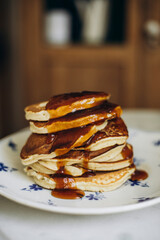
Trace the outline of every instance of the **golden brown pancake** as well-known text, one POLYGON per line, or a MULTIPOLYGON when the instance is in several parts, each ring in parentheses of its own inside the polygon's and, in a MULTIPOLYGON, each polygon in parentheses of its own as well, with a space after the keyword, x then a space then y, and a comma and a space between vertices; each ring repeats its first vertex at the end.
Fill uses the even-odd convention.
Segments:
POLYGON ((115 119, 109 120, 108 123, 105 128, 92 135, 84 144, 77 148, 76 149, 88 150, 93 151, 101 149, 105 147, 111 146, 116 144, 120 145, 125 143, 128 137, 128 131, 126 126, 124 122, 121 118, 117 118, 115 119))
MULTIPOLYGON (((75 176, 77 173, 81 175, 84 173, 84 170, 101 171, 108 171, 120 169, 128 166, 132 164, 133 160, 133 153, 132 146, 128 143, 116 157, 112 158, 107 161, 107 157, 105 158, 106 162, 96 162, 94 158, 85 161, 84 159, 79 159, 78 161, 75 159, 68 159, 70 160, 64 159, 53 159, 49 161, 46 160, 46 161, 39 159, 34 163, 30 164, 29 167, 33 168, 33 169, 42 173, 46 173, 49 174, 54 173, 60 170, 62 168, 66 175, 67 174, 75 176), (80 172, 80 167, 83 171, 80 172)), ((104 158, 104 155, 99 155, 99 159, 103 156, 104 158)))
POLYGON ((47 121, 50 119, 57 118, 65 115, 74 111, 91 108, 98 105, 102 102, 109 99, 110 95, 102 92, 96 92, 82 91, 84 92, 79 92, 63 94, 54 96, 48 101, 37 104, 31 105, 25 108, 26 118, 27 120, 42 121, 47 121))
POLYGON ((47 167, 41 164, 41 161, 39 161, 28 166, 30 168, 31 168, 37 172, 41 173, 50 174, 56 174, 57 172, 62 170, 62 174, 67 174, 73 176, 80 176, 87 172, 95 171, 99 171, 103 172, 110 171, 118 170, 129 166, 133 164, 133 159, 131 158, 132 159, 127 159, 114 162, 100 162, 102 163, 90 162, 88 164, 88 169, 84 168, 83 165, 84 164, 67 165, 60 169, 57 168, 57 164, 55 164, 55 166, 49 162, 48 163, 47 167), (53 167, 54 167, 55 170, 51 169, 53 167), (52 167, 50 168, 49 168, 51 165, 52 167))
POLYGON ((121 152, 125 145, 123 144, 121 145, 116 145, 108 147, 98 150, 94 151, 80 150, 72 150, 65 154, 54 158, 54 160, 63 161, 73 161, 73 160, 78 162, 78 161, 82 162, 83 161, 87 162, 91 161, 96 162, 104 162, 108 159, 112 159, 113 158, 121 152))
POLYGON ((52 189, 79 189, 85 191, 110 191, 115 189, 119 187, 126 181, 132 177, 130 176, 134 173, 135 169, 135 167, 133 164, 132 166, 124 168, 120 170, 108 172, 104 173, 105 172, 95 172, 95 174, 90 176, 91 177, 86 177, 82 175, 81 177, 56 177, 56 175, 51 175, 39 173, 33 170, 34 169, 26 168, 25 170, 28 176, 29 176, 33 177, 35 182, 39 185, 45 188, 52 189))
POLYGON ((72 149, 72 148, 80 146, 94 134, 98 131, 104 129, 107 124, 107 121, 100 121, 95 124, 91 124, 86 126, 84 126, 77 128, 66 130, 50 134, 38 134, 32 133, 24 146, 21 151, 21 158, 29 161, 35 159, 52 158, 66 153, 72 149))
POLYGON ((70 162, 70 165, 78 163, 83 163, 87 169, 87 166, 88 162, 113 162, 115 158, 115 162, 116 161, 120 160, 118 159, 117 158, 120 153, 121 160, 122 158, 123 160, 122 151, 125 146, 125 144, 121 144, 123 145, 116 145, 109 147, 104 148, 100 150, 95 151, 75 150, 71 150, 67 153, 63 155, 52 158, 48 158, 47 156, 43 156, 43 158, 35 158, 25 159, 21 159, 23 165, 29 165, 38 161, 50 162, 59 164, 59 166, 64 166, 64 163, 69 162, 70 162))
POLYGON ((46 122, 31 121, 30 124, 30 128, 32 132, 40 134, 49 133, 51 133, 68 129, 79 127, 103 120, 110 120, 121 116, 122 110, 120 106, 106 101, 102 104, 92 108, 78 111, 69 114, 60 118, 52 119, 46 122))

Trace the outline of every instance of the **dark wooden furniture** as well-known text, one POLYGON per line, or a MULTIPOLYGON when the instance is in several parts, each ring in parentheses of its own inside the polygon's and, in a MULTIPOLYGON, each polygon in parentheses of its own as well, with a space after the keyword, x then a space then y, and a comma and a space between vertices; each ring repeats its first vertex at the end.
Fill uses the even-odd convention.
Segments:
POLYGON ((87 90, 96 90, 110 92, 112 96, 111 100, 120 104, 124 107, 135 108, 145 107, 160 108, 159 94, 160 86, 160 47, 153 48, 148 45, 145 36, 143 32, 145 23, 151 19, 160 21, 160 0, 130 0, 126 1, 126 11, 125 40, 123 44, 115 44, 96 47, 83 45, 71 45, 59 48, 47 45, 43 40, 43 1, 39 0, 15 0, 15 4, 12 8, 16 29, 13 35, 14 46, 17 50, 16 55, 13 56, 12 63, 13 78, 12 80, 13 90, 12 97, 13 95, 12 107, 14 110, 12 117, 14 125, 12 129, 16 130, 22 127, 25 123, 23 109, 26 105, 44 100, 53 95, 64 92, 87 90))

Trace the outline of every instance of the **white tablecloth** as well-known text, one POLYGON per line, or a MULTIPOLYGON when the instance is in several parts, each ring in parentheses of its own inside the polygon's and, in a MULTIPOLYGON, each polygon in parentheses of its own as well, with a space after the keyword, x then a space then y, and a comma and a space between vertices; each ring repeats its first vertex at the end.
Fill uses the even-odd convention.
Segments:
MULTIPOLYGON (((20 205, 1 196, 0 199, 0 240, 16 239, 17 240, 48 240, 52 239, 57 240, 69 240, 73 239, 80 240, 84 239, 89 240, 97 239, 101 240, 105 239, 114 240, 151 240, 149 239, 160 240, 160 204, 155 205, 147 208, 130 212, 106 215, 90 216, 79 216, 72 215, 56 214, 20 205)), ((129 127, 134 127, 146 130, 156 130, 160 131, 160 111, 134 110, 124 111, 123 117, 129 127)))

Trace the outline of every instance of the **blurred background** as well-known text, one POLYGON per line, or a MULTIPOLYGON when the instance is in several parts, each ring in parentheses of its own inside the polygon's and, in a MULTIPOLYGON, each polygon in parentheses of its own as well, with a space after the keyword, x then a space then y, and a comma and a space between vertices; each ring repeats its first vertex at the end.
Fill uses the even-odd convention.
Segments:
POLYGON ((0 1, 0 138, 19 129, 28 125, 24 118, 24 107, 30 104, 46 100, 56 94, 67 92, 87 90, 105 91, 112 94, 111 100, 119 104, 124 108, 160 108, 160 0, 4 0, 0 1))

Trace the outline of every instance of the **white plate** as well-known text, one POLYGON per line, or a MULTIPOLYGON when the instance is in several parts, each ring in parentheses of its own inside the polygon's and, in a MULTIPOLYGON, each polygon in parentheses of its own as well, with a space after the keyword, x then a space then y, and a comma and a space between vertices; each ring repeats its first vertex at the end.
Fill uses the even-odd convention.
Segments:
POLYGON ((147 170, 149 177, 143 181, 128 181, 118 189, 111 192, 102 193, 94 192, 86 192, 84 199, 74 200, 64 200, 55 198, 51 196, 51 191, 49 190, 43 189, 34 183, 32 179, 27 176, 24 172, 20 161, 19 154, 21 149, 30 133, 28 129, 24 129, 1 140, 0 143, 0 193, 4 196, 14 201, 28 206, 53 212, 73 214, 101 214, 114 213, 128 211, 150 206, 160 202, 160 132, 146 132, 134 129, 129 129, 130 135, 129 141, 134 147, 135 163, 139 169, 147 170))

